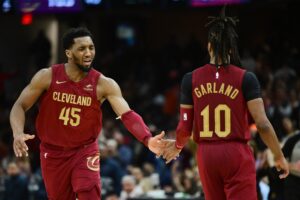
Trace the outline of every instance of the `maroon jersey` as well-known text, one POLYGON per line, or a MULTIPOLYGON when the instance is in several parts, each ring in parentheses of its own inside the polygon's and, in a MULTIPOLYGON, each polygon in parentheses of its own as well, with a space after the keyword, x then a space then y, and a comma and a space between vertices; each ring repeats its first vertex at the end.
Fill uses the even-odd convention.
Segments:
POLYGON ((247 105, 242 92, 242 82, 245 72, 246 71, 233 65, 229 65, 225 67, 221 67, 217 70, 216 66, 208 64, 195 70, 192 74, 192 93, 194 105, 194 139, 197 143, 207 141, 239 141, 244 142, 250 139, 250 134, 248 130, 248 124, 247 105))
POLYGON ((102 112, 100 107, 100 103, 97 99, 96 90, 97 85, 100 74, 97 70, 91 69, 85 78, 78 82, 71 81, 66 74, 64 64, 60 64, 52 66, 52 80, 49 88, 42 96, 40 100, 39 113, 36 122, 37 133, 42 142, 53 145, 72 148, 84 145, 90 143, 96 139, 102 127, 102 112))

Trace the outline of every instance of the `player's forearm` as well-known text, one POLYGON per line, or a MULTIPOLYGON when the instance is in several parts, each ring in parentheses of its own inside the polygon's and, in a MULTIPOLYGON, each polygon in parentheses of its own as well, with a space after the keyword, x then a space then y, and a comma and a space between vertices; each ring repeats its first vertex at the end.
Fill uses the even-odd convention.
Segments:
POLYGON ((192 132, 194 115, 193 114, 193 107, 191 106, 187 106, 181 105, 180 110, 180 117, 179 122, 176 129, 176 142, 175 144, 178 149, 182 149, 188 141, 190 137, 192 132))
POLYGON ((141 142, 146 146, 148 146, 148 141, 151 136, 152 138, 152 135, 149 129, 145 124, 143 120, 140 115, 139 115, 132 110, 131 110, 127 112, 123 114, 122 113, 121 119, 123 123, 129 132, 131 132, 135 137, 135 138, 141 142))
POLYGON ((274 155, 275 160, 279 158, 284 156, 281 150, 281 148, 279 142, 272 125, 271 124, 267 119, 267 121, 257 124, 257 128, 261 138, 263 141, 270 149, 274 155))
POLYGON ((15 103, 10 113, 10 123, 13 133, 13 135, 14 137, 19 134, 23 133, 24 129, 25 119, 25 111, 21 105, 17 103, 15 103))
POLYGON ((176 144, 175 142, 176 148, 181 149, 186 145, 191 135, 191 132, 177 132, 176 135, 176 144))

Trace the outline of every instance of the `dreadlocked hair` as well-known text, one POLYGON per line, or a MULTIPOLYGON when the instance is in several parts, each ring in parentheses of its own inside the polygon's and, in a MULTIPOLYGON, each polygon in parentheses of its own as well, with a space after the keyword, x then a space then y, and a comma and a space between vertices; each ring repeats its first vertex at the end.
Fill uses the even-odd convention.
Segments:
POLYGON ((219 63, 221 63, 221 65, 225 65, 232 64, 237 66, 241 66, 240 58, 237 45, 238 36, 235 30, 236 25, 239 20, 235 17, 231 17, 225 16, 225 6, 224 6, 219 17, 209 17, 210 21, 206 25, 208 28, 208 41, 211 45, 215 59, 215 63, 218 67, 219 63), (230 56, 230 61, 228 56, 228 55, 230 56))

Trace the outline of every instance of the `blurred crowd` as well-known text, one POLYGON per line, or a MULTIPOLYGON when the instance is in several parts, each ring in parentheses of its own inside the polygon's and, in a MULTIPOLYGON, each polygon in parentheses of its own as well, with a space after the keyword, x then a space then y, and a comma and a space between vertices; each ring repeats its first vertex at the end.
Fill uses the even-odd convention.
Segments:
MULTIPOLYGON (((205 42, 199 41, 193 36, 184 44, 178 44, 176 37, 170 36, 169 42, 161 48, 149 50, 142 43, 130 44, 120 40, 116 47, 98 54, 94 64, 95 68, 118 82, 125 98, 136 112, 140 113, 150 128, 153 134, 158 134, 161 130, 165 130, 168 138, 174 138, 178 117, 178 108, 180 81, 184 74, 208 62, 205 42)), ((262 95, 268 116, 275 129, 287 156, 293 171, 289 177, 295 178, 283 181, 278 178, 278 174, 272 161, 272 155, 259 138, 255 125, 248 124, 253 137, 249 144, 253 147, 253 151, 256 161, 258 192, 259 199, 286 200, 284 193, 293 187, 300 187, 300 156, 293 156, 300 153, 284 145, 291 144, 290 139, 299 134, 300 122, 300 83, 299 72, 300 62, 299 47, 287 38, 283 40, 266 38, 264 42, 252 49, 241 46, 241 55, 243 67, 257 75, 262 87, 262 95), (293 182, 299 184, 290 184, 289 180, 293 182)), ((179 158, 166 166, 163 159, 157 158, 130 134, 116 117, 108 103, 104 102, 102 106, 103 110, 103 128, 99 137, 99 144, 101 155, 102 199, 112 200, 134 198, 195 198, 204 197, 195 159, 196 144, 191 141, 183 150, 179 158)), ((29 142, 30 154, 28 158, 15 158, 12 149, 12 135, 9 123, 9 112, 20 91, 29 81, 33 73, 41 67, 34 64, 30 68, 11 71, 8 66, 2 66, 0 61, 0 195, 0 200, 41 200, 46 199, 46 195, 39 166, 39 139, 29 142)), ((35 133, 34 123, 37 110, 37 105, 27 113, 25 132, 30 133, 35 133)))

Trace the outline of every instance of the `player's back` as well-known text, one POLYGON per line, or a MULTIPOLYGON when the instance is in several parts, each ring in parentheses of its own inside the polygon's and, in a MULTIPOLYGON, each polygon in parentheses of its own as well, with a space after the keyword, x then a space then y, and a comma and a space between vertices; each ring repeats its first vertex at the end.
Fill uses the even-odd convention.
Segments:
POLYGON ((237 141, 246 142, 251 137, 247 128, 248 124, 248 118, 247 105, 242 92, 242 84, 245 71, 242 69, 233 65, 226 66, 217 68, 215 65, 208 64, 193 71, 192 76, 192 91, 194 107, 194 139, 197 143, 202 142, 225 141, 237 141))

